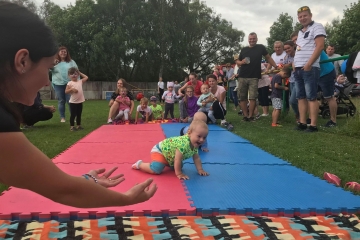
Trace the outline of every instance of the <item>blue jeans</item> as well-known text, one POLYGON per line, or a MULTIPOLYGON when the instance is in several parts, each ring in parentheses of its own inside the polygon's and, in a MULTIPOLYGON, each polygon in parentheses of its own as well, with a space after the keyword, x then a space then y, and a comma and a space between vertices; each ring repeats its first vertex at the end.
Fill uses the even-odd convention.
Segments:
POLYGON ((69 103, 70 95, 71 94, 65 94, 66 85, 55 85, 53 84, 54 89, 58 100, 58 109, 60 114, 60 118, 65 118, 65 103, 69 103))
POLYGON ((321 90, 325 99, 330 98, 335 95, 334 94, 335 84, 336 74, 335 70, 332 70, 331 72, 323 76, 321 76, 318 83, 321 90))
POLYGON ((232 91, 234 90, 236 86, 232 87, 229 88, 230 93, 230 97, 233 101, 236 108, 239 104, 238 103, 238 101, 237 90, 236 92, 232 91))
POLYGON ((312 67, 310 71, 305 71, 302 69, 298 67, 299 68, 296 68, 294 73, 296 89, 296 95, 297 99, 305 99, 305 98, 309 101, 315 101, 317 98, 318 83, 319 79, 320 69, 316 67, 312 67))
POLYGON ((297 117, 299 117, 298 102, 297 98, 296 97, 296 89, 295 82, 290 82, 290 90, 291 94, 289 100, 289 102, 293 110, 297 117))

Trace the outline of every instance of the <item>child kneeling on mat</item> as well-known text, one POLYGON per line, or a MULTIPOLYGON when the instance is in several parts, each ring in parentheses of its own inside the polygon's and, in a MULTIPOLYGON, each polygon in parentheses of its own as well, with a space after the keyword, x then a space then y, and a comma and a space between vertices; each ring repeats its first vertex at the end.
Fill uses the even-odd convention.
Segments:
MULTIPOLYGON (((194 115, 193 120, 197 120, 202 121, 205 123, 207 122, 207 117, 205 113, 201 112, 196 112, 194 115)), ((199 147, 201 150, 205 152, 209 152, 207 141, 207 139, 205 139, 203 144, 199 147)), ((180 132, 180 136, 182 136, 188 133, 188 132, 190 125, 181 128, 180 132)))
POLYGON ((205 122, 197 120, 193 120, 190 126, 188 131, 185 135, 176 137, 168 138, 160 142, 153 147, 151 151, 151 163, 146 163, 139 159, 135 164, 131 165, 133 169, 137 169, 147 173, 156 174, 160 174, 164 170, 165 166, 170 166, 168 167, 174 168, 176 176, 180 179, 186 180, 190 178, 182 172, 183 160, 184 160, 192 156, 195 165, 199 175, 204 176, 210 175, 202 169, 202 164, 198 152, 198 148, 204 143, 208 133, 208 127, 205 122))

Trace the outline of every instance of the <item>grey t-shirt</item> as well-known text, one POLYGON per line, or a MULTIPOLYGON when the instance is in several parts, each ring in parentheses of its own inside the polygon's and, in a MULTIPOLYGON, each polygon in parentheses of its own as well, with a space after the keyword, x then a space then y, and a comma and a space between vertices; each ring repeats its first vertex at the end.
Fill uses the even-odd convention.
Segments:
MULTIPOLYGON (((340 71, 342 63, 345 61, 343 60, 337 60, 339 61, 335 61, 333 62, 335 69, 337 77, 339 75, 341 71, 340 71)), ((341 55, 337 54, 333 54, 332 56, 328 56, 329 59, 341 57, 341 55)))

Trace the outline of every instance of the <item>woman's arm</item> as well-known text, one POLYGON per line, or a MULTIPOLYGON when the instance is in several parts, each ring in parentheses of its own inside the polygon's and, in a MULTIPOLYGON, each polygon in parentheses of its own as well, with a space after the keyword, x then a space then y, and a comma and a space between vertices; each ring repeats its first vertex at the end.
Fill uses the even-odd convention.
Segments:
POLYGON ((52 161, 33 145, 29 141, 22 132, 11 132, 9 133, 0 133, 0 152, 2 153, 0 159, 0 182, 8 185, 30 190, 59 203, 76 207, 85 208, 113 206, 122 206, 144 201, 150 198, 155 193, 156 189, 155 185, 147 191, 146 189, 152 180, 142 183, 142 187, 137 189, 133 188, 128 191, 124 194, 110 190, 89 180, 79 177, 70 176, 59 169, 52 161))
MULTIPOLYGON (((223 103, 226 96, 226 91, 223 91, 220 95, 218 99, 219 102, 222 103, 223 103)), ((216 95, 215 97, 217 98, 216 95)))

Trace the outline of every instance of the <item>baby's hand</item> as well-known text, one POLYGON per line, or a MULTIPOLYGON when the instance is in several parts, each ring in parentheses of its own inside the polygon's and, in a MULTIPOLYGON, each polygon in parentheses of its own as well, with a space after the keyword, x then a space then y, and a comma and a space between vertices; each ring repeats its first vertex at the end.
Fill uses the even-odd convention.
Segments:
POLYGON ((209 149, 207 148, 201 148, 201 150, 205 152, 209 152, 209 149))
POLYGON ((199 175, 203 176, 207 176, 210 174, 208 173, 202 169, 200 170, 198 170, 199 175))
POLYGON ((177 177, 181 180, 187 180, 190 178, 188 176, 182 173, 180 174, 178 174, 177 177))

